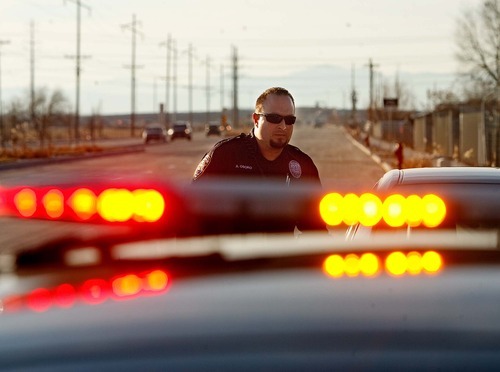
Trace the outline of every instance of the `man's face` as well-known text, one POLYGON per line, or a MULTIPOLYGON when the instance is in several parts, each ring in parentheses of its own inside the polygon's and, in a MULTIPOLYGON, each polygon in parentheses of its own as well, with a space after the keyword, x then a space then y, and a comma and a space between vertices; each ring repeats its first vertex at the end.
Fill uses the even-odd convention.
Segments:
MULTIPOLYGON (((280 149, 284 148, 290 141, 293 131, 293 125, 286 125, 283 119, 279 124, 270 123, 266 120, 265 116, 253 114, 253 119, 255 127, 255 135, 260 142, 265 146, 269 148, 280 149)), ((270 94, 263 103, 263 109, 261 113, 266 114, 278 114, 282 116, 294 115, 295 112, 293 103, 290 97, 285 95, 280 95, 270 94)))

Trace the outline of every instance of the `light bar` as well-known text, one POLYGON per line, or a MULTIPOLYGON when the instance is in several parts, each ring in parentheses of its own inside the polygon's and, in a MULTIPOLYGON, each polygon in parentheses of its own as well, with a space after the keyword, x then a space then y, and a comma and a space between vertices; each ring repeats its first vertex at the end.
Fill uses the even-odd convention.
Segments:
POLYGON ((69 220, 82 221, 100 219, 109 222, 156 222, 164 216, 166 208, 164 196, 158 190, 142 188, 135 189, 123 188, 115 188, 93 189, 84 187, 80 188, 69 188, 47 187, 38 188, 32 187, 20 187, 22 188, 5 189, 1 190, 1 197, 0 214, 30 218, 39 218, 55 220, 69 220))
POLYGON ((33 290, 27 294, 10 296, 2 300, 1 304, 4 312, 9 313, 25 310, 30 310, 36 312, 44 312, 53 308, 66 309, 70 308, 78 304, 97 305, 110 300, 118 301, 132 299, 141 296, 156 295, 164 293, 167 290, 170 283, 168 275, 164 270, 156 269, 137 274, 128 274, 117 276, 109 280, 96 278, 87 280, 80 285, 74 285, 66 283, 60 285, 54 288, 38 288, 33 290))
POLYGON ((366 193, 359 196, 351 193, 344 195, 337 193, 329 193, 322 198, 319 207, 320 214, 324 222, 330 226, 336 226, 343 224, 350 226, 358 223, 368 227, 376 225, 382 221, 391 227, 400 227, 406 225, 412 227, 416 227, 422 225, 431 228, 439 226, 443 221, 446 215, 446 206, 443 200, 439 197, 433 194, 429 194, 422 197, 415 195, 411 195, 407 197, 397 194, 393 194, 382 200, 377 196, 370 193, 366 193))
POLYGON ((373 253, 365 253, 361 255, 353 254, 348 254, 344 256, 336 254, 328 256, 323 263, 323 270, 326 275, 333 278, 339 278, 344 276, 351 277, 363 276, 368 277, 373 277, 384 271, 392 276, 414 275, 425 274, 436 274, 443 268, 443 261, 441 255, 434 251, 427 251, 423 253, 413 251, 406 253, 397 251, 391 253, 383 260, 373 253))

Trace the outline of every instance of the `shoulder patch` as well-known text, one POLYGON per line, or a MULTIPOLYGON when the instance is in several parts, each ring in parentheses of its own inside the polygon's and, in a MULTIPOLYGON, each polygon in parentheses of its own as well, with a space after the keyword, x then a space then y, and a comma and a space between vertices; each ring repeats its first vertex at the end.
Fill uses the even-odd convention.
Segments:
POLYGON ((200 176, 201 176, 210 163, 210 160, 211 162, 213 152, 211 151, 206 154, 198 165, 195 171, 193 176, 193 180, 195 180, 200 176))
POLYGON ((302 174, 302 169, 300 163, 295 160, 291 160, 289 163, 289 170, 291 174, 294 178, 300 178, 302 174))

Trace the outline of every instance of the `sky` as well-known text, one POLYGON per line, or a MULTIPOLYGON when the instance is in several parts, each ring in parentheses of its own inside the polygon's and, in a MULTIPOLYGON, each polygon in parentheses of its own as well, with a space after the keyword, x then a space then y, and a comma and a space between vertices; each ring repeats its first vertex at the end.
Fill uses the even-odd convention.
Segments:
POLYGON ((136 112, 156 112, 161 102, 171 112, 218 110, 222 107, 232 108, 234 54, 237 54, 238 102, 240 108, 252 108, 259 93, 271 86, 283 86, 291 91, 298 106, 350 107, 350 94, 353 87, 357 90, 359 108, 369 104, 369 61, 374 62, 374 83, 401 81, 415 94, 418 108, 425 108, 427 89, 452 89, 459 67, 454 56, 456 46, 454 36, 458 17, 466 10, 477 9, 482 0, 209 0, 0 0, 0 94, 4 113, 14 99, 27 97, 32 81, 36 89, 62 90, 74 109, 79 90, 79 109, 81 115, 131 113, 133 100, 136 112), (80 5, 80 84, 77 85, 76 71, 78 2, 80 5), (135 64, 133 60, 133 18, 135 17, 135 64), (167 58, 169 49, 171 58, 169 79, 167 79, 167 58), (132 94, 132 78, 135 70, 135 95, 132 94), (173 57, 174 48, 177 52, 176 64, 173 57), (166 48, 170 36, 172 48, 166 48), (31 37, 31 23, 35 33, 31 37))

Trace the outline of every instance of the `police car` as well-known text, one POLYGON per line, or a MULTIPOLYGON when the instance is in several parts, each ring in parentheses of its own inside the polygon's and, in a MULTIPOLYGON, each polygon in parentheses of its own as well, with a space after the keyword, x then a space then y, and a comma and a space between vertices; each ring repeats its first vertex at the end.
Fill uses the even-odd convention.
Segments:
MULTIPOLYGON (((462 207, 461 199, 449 199, 436 184, 429 183, 416 194, 397 193, 408 201, 411 195, 430 202, 431 207, 418 218, 380 211, 374 221, 372 212, 393 195, 378 190, 358 195, 314 188, 285 189, 281 183, 215 180, 189 188, 163 183, 148 184, 120 182, 42 185, 13 185, 1 188, 1 212, 4 218, 50 221, 56 229, 61 222, 111 227, 109 233, 82 240, 63 235, 46 245, 25 247, 5 265, 1 280, 0 359, 5 370, 236 370, 244 369, 293 370, 398 370, 402 368, 418 370, 492 370, 500 363, 500 323, 499 316, 500 256, 498 236, 477 234, 473 240, 463 240, 446 227, 446 218, 455 213, 472 216, 477 223, 500 226, 500 213, 490 213, 490 204, 498 203, 498 191, 488 193, 477 207, 488 214, 462 207), (420 235, 401 236, 385 226, 385 237, 375 234, 366 239, 346 240, 332 236, 328 227, 364 224, 368 226, 385 225, 403 218, 403 225, 427 224, 420 235), (352 213, 355 199, 372 202, 352 213), (304 221, 301 232, 290 232, 290 225, 304 221)), ((389 173, 380 186, 393 179, 395 173, 389 173)), ((471 175, 461 177, 465 186, 471 175)), ((413 171, 400 174, 402 180, 413 171)))

